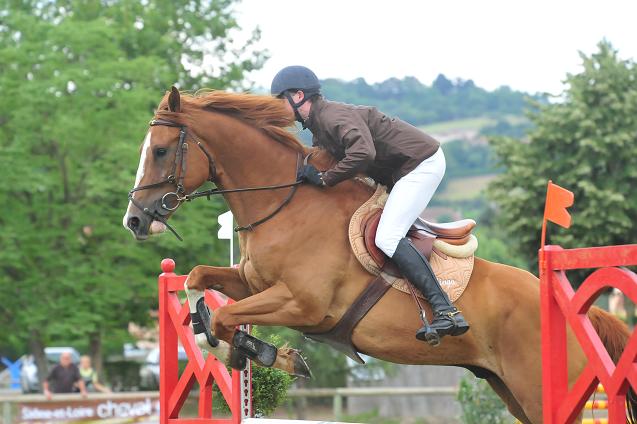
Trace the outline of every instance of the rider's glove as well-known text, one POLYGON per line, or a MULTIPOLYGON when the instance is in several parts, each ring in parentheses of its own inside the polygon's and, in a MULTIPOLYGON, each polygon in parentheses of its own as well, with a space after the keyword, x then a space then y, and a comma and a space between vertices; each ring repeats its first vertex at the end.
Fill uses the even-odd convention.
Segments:
POLYGON ((322 174, 312 165, 308 164, 303 167, 298 175, 297 180, 301 181, 305 181, 314 185, 321 187, 326 186, 322 178, 322 174))

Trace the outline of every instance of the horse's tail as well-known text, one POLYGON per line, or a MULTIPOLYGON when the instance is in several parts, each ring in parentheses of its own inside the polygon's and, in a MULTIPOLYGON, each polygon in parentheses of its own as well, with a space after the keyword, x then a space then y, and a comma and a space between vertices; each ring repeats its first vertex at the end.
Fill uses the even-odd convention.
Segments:
MULTIPOLYGON (((591 307, 588 314, 590 320, 611 358, 616 365, 618 362, 631 334, 626 324, 611 314, 597 307, 591 307)), ((633 424, 637 423, 637 396, 631 387, 627 394, 628 423, 633 424)))

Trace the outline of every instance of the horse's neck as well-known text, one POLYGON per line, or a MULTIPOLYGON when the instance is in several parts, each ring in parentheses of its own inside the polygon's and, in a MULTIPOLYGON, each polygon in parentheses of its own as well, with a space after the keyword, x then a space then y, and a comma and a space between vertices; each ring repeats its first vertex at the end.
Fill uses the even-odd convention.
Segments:
MULTIPOLYGON (((226 190, 286 184, 294 182, 296 178, 296 166, 299 154, 290 147, 273 140, 259 130, 230 117, 215 113, 208 113, 203 119, 205 123, 199 131, 201 138, 205 140, 214 158, 218 170, 217 187, 226 190)), ((246 225, 261 218, 284 200, 290 189, 267 190, 244 193, 232 193, 224 195, 239 225, 246 225)))

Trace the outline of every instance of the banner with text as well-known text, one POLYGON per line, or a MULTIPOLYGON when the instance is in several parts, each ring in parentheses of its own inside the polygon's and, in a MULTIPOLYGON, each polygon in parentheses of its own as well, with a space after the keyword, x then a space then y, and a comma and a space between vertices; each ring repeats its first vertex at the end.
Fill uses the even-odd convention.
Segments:
POLYGON ((71 402, 65 401, 19 403, 16 423, 32 423, 53 422, 58 423, 108 419, 128 419, 132 421, 141 417, 159 416, 159 399, 155 397, 140 397, 119 400, 101 399, 80 399, 71 402))

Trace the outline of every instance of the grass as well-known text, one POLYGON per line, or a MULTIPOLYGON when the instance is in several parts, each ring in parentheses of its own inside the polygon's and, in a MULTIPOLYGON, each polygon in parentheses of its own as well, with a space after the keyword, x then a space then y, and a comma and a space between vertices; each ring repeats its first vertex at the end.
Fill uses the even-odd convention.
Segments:
POLYGON ((495 124, 496 120, 492 118, 483 117, 481 118, 472 118, 440 122, 420 127, 424 132, 431 133, 443 133, 451 131, 465 130, 469 130, 473 129, 478 130, 486 126, 495 124))
POLYGON ((479 176, 457 178, 450 180, 444 190, 436 195, 437 199, 443 201, 456 201, 474 199, 480 197, 481 193, 496 176, 497 175, 483 175, 479 176))
POLYGON ((374 424, 401 424, 405 422, 408 422, 412 424, 425 424, 428 422, 423 419, 390 418, 380 416, 377 410, 373 410, 366 413, 357 414, 353 415, 347 415, 342 418, 343 422, 361 423, 374 424))

